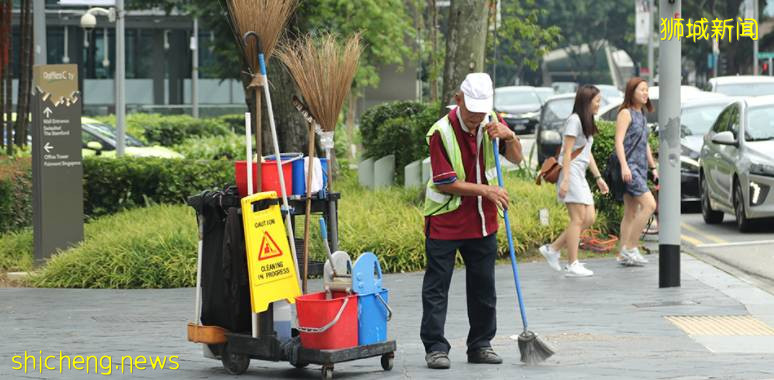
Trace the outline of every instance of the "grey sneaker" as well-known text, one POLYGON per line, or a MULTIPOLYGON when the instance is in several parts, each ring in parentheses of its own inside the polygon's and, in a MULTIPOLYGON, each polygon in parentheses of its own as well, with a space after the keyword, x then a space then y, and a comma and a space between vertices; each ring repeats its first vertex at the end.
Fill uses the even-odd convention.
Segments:
POLYGON ((543 255, 547 262, 550 267, 556 271, 561 271, 562 269, 559 262, 560 256, 560 252, 556 251, 551 248, 550 244, 546 244, 539 248, 539 252, 543 255))
POLYGON ((474 351, 468 353, 468 363, 485 364, 501 364, 502 360, 500 356, 495 353, 491 347, 487 347, 474 351))
POLYGON ((646 258, 642 256, 638 248, 636 247, 631 249, 630 249, 628 253, 633 261, 638 264, 643 265, 649 263, 649 262, 646 258))
POLYGON ((432 351, 434 352, 427 353, 425 358, 428 368, 433 369, 450 369, 450 361, 448 357, 448 353, 440 351, 432 351))
POLYGON ((620 252, 620 256, 617 260, 621 265, 628 266, 642 266, 645 264, 636 260, 632 253, 631 249, 622 248, 620 252))

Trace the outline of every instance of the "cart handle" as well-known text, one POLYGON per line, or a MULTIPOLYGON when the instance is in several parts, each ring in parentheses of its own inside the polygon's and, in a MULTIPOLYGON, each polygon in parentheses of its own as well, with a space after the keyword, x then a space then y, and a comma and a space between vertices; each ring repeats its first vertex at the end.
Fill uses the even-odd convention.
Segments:
POLYGON ((297 329, 298 331, 306 333, 323 333, 329 329, 338 322, 341 316, 349 301, 349 297, 345 297, 343 303, 335 317, 332 321, 325 325, 321 327, 316 328, 312 327, 306 327, 298 326, 297 329))
POLYGON ((388 311, 388 315, 386 320, 389 321, 391 320, 393 313, 393 312, 389 305, 388 304, 382 297, 379 293, 375 293, 375 294, 388 311))

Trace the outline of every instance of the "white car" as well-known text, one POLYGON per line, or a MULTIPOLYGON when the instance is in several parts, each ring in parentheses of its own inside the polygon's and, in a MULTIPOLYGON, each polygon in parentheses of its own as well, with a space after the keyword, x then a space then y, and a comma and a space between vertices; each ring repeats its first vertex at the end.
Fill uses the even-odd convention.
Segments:
POLYGON ((774 77, 766 76, 724 76, 710 79, 711 91, 721 93, 730 96, 757 96, 774 95, 774 77))

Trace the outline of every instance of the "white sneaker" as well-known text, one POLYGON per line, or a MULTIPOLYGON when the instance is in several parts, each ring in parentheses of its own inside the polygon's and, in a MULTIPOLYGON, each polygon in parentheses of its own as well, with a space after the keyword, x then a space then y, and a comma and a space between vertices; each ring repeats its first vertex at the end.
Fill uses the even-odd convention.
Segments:
POLYGON ((573 262, 573 263, 566 267, 566 271, 565 276, 570 277, 586 277, 591 276, 594 274, 592 270, 587 269, 584 265, 577 261, 573 262))
POLYGON ((556 251, 551 248, 550 244, 547 244, 540 247, 539 251, 544 257, 549 266, 556 271, 562 271, 559 261, 560 257, 560 252, 556 251))
POLYGON ((643 266, 648 261, 642 262, 637 260, 633 253, 633 249, 627 249, 622 247, 621 252, 620 250, 620 255, 617 259, 618 263, 624 266, 643 266))
POLYGON ((646 258, 642 256, 637 247, 631 249, 627 252, 629 253, 631 259, 636 263, 642 265, 649 263, 649 262, 646 258))
POLYGON ((621 252, 619 256, 616 257, 616 261, 619 265, 626 266, 633 266, 635 265, 633 261, 628 258, 628 256, 624 256, 622 252, 621 252))

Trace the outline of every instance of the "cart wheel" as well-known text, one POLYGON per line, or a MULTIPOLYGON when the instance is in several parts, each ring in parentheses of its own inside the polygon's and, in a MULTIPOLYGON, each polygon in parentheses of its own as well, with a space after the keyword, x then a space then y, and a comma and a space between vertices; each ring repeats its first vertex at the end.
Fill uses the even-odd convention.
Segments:
POLYGON ((334 369, 332 365, 328 366, 329 365, 324 365, 321 370, 323 380, 332 380, 333 378, 333 371, 334 369))
POLYGON ((224 368, 229 374, 234 375, 240 375, 246 372, 249 366, 250 359, 247 355, 243 354, 235 353, 230 351, 228 344, 225 344, 221 356, 221 360, 224 368))
POLYGON ((303 362, 300 362, 296 363, 290 363, 296 368, 301 369, 305 368, 310 364, 308 363, 303 362))
POLYGON ((394 353, 389 353, 381 356, 381 364, 382 368, 386 371, 388 371, 392 370, 394 362, 394 353))

